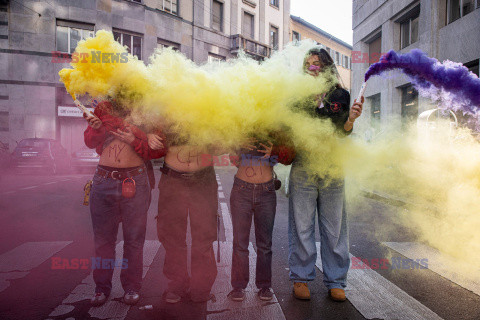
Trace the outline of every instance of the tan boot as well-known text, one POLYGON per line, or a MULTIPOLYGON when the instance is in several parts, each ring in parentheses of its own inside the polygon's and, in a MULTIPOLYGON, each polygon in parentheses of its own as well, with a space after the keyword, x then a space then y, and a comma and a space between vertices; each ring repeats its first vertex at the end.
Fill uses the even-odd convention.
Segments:
POLYGON ((334 288, 329 290, 329 295, 331 299, 338 302, 342 302, 346 300, 345 292, 343 289, 335 288, 334 288))
POLYGON ((310 292, 307 283, 297 282, 294 283, 293 293, 295 298, 303 300, 310 300, 310 292))

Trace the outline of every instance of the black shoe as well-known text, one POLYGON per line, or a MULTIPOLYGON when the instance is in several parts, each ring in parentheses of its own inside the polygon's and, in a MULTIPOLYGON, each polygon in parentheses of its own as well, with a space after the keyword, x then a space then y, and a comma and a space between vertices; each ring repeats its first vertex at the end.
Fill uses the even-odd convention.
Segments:
POLYGON ((140 297, 138 293, 132 290, 130 290, 124 294, 123 301, 125 304, 130 305, 134 305, 138 302, 140 297))
POLYGON ((91 299, 90 302, 92 306, 100 306, 104 304, 107 300, 108 296, 104 293, 100 292, 96 293, 95 294, 91 299))
POLYGON ((244 290, 240 288, 235 288, 226 296, 229 297, 232 301, 236 301, 239 302, 244 301, 246 296, 244 290))
POLYGON ((259 300, 268 301, 272 300, 273 296, 273 294, 270 288, 262 288, 258 293, 258 297, 261 299, 259 300))
POLYGON ((166 292, 164 296, 164 298, 165 302, 173 304, 176 303, 180 302, 182 298, 181 296, 173 292, 166 292))

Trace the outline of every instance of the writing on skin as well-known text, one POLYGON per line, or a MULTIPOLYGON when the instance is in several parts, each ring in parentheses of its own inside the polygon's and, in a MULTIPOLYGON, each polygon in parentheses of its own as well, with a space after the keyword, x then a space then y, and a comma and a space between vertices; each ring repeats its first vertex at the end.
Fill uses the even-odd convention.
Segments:
POLYGON ((111 158, 113 154, 113 156, 115 161, 120 162, 119 156, 125 147, 127 145, 123 144, 124 145, 118 144, 114 144, 109 146, 108 153, 109 158, 111 158))

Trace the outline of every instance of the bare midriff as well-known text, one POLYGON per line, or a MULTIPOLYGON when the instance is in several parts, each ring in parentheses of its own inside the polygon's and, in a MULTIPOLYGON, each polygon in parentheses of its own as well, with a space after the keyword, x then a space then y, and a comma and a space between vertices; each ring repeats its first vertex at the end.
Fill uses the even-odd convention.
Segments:
POLYGON ((244 181, 255 184, 269 182, 273 177, 273 168, 268 160, 268 159, 262 161, 261 159, 243 159, 243 160, 237 172, 236 177, 244 181))
POLYGON ((134 150, 130 145, 118 139, 114 139, 103 151, 100 157, 99 165, 101 165, 118 168, 122 168, 135 167, 143 165, 144 161, 142 159, 134 150))
POLYGON ((212 163, 209 161, 205 161, 206 156, 206 152, 201 148, 194 146, 170 146, 164 160, 167 165, 174 170, 181 172, 193 172, 201 170, 208 166, 212 166, 212 163))

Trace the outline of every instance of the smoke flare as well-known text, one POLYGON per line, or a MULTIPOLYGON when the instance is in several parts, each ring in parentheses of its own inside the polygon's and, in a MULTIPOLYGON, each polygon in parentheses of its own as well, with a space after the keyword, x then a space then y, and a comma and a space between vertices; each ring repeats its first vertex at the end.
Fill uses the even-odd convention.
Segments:
POLYGON ((399 69, 408 76, 419 93, 434 100, 441 100, 440 106, 446 109, 451 109, 455 111, 461 111, 474 115, 478 115, 480 108, 480 79, 460 63, 456 63, 448 60, 441 64, 437 59, 428 57, 425 53, 418 49, 414 49, 407 54, 399 54, 392 50, 381 57, 380 61, 370 66, 365 75, 365 82, 373 75, 378 75, 386 71, 399 69))

